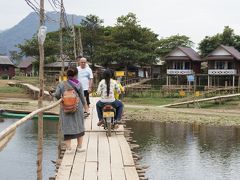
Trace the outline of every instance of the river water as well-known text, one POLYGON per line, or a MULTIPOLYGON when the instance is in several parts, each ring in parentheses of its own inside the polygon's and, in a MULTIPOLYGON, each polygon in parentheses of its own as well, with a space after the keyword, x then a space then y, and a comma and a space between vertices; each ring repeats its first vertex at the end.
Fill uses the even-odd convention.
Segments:
POLYGON ((147 177, 152 180, 235 180, 240 179, 240 127, 220 127, 191 124, 168 123, 152 122, 140 122, 132 121, 127 123, 127 126, 132 128, 133 132, 133 139, 135 139, 140 146, 138 152, 143 158, 140 160, 141 164, 148 165, 150 166, 146 173, 147 177))
MULTIPOLYGON (((146 173, 147 177, 152 180, 233 180, 240 179, 240 127, 220 127, 191 124, 150 122, 144 122, 128 121, 127 126, 132 128, 134 134, 132 135, 139 145, 138 154, 143 157, 140 161, 141 164, 150 166, 146 173)), ((0 180, 36 180, 37 141, 37 121, 31 120, 19 127, 16 134, 5 149, 0 152, 0 180)), ((55 167, 51 160, 56 160, 57 150, 57 125, 56 121, 44 121, 44 144, 43 167, 43 180, 47 179, 54 174, 55 167)), ((0 131, 17 120, 7 119, 4 123, 0 123, 0 131)))
MULTIPOLYGON (((36 180, 36 173, 37 167, 36 169, 37 153, 37 120, 30 120, 18 128, 16 133, 6 147, 0 153, 0 180, 36 180)), ((51 160, 56 161, 57 157, 57 121, 44 121, 44 133, 43 156, 43 179, 46 180, 50 177, 54 175, 55 167, 51 160)), ((0 123, 0 131, 7 127, 11 124, 18 120, 14 119, 7 119, 2 123, 0 123)))

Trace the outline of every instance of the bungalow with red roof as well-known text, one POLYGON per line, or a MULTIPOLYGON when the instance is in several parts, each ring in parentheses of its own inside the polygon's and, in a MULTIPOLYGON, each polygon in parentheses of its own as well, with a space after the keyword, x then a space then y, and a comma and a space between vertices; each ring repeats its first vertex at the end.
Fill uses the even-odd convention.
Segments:
POLYGON ((239 77, 240 69, 240 52, 233 47, 221 45, 218 47, 206 57, 203 59, 207 61, 208 67, 208 88, 217 87, 223 87, 230 86, 235 87, 236 84, 238 84, 236 77, 239 77))
POLYGON ((15 76, 15 66, 12 62, 8 56, 0 56, 0 75, 3 79, 4 76, 6 76, 6 78, 10 79, 15 76))
POLYGON ((167 68, 167 72, 166 77, 167 75, 167 80, 166 84, 167 86, 175 84, 176 85, 187 85, 188 83, 187 76, 192 75, 199 74, 201 69, 201 59, 198 53, 191 48, 187 47, 177 47, 167 55, 164 59, 166 63, 167 68))

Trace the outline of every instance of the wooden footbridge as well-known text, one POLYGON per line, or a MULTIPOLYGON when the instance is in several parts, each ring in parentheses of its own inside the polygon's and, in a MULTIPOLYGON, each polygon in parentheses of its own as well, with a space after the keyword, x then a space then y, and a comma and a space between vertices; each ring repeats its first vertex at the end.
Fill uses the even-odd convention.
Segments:
POLYGON ((76 152, 77 141, 73 141, 72 148, 74 148, 74 153, 68 154, 65 153, 62 159, 61 164, 59 168, 57 173, 56 180, 137 180, 139 179, 137 171, 135 165, 130 147, 124 136, 124 129, 122 125, 117 129, 113 132, 111 137, 106 136, 106 132, 102 128, 97 126, 98 119, 95 108, 96 98, 92 99, 92 103, 91 114, 85 121, 86 134, 85 134, 83 142, 83 146, 86 150, 83 152, 76 152))
MULTIPOLYGON (((57 160, 57 164, 59 164, 56 175, 53 179, 60 180, 139 180, 139 176, 136 168, 135 163, 130 146, 127 141, 124 135, 125 131, 122 124, 118 129, 113 132, 111 137, 106 136, 106 132, 102 127, 98 127, 97 124, 98 120, 96 111, 95 106, 97 98, 92 98, 91 115, 85 119, 85 134, 83 142, 83 146, 86 150, 83 152, 77 152, 76 149, 77 144, 76 140, 72 140, 72 147, 75 153, 67 154, 63 151, 62 158, 57 160)), ((36 113, 44 112, 59 105, 60 100, 53 103, 48 106, 38 109, 11 125, 0 133, 0 150, 5 147, 14 135, 17 128, 25 122, 33 117, 36 113)))

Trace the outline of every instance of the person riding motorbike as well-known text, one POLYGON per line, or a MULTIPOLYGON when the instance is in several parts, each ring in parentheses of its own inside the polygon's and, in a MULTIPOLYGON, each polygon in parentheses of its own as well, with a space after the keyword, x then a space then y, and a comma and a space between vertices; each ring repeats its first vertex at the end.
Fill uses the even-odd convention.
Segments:
POLYGON ((98 86, 97 93, 101 97, 99 101, 96 103, 96 107, 99 121, 96 125, 100 126, 104 123, 102 110, 103 108, 106 104, 110 104, 112 107, 116 109, 115 118, 116 123, 120 122, 122 114, 123 108, 123 103, 120 101, 115 99, 114 94, 114 90, 116 90, 119 94, 120 92, 120 91, 119 87, 116 82, 116 81, 111 78, 112 76, 112 74, 110 70, 108 69, 103 72, 103 78, 100 82, 98 86))

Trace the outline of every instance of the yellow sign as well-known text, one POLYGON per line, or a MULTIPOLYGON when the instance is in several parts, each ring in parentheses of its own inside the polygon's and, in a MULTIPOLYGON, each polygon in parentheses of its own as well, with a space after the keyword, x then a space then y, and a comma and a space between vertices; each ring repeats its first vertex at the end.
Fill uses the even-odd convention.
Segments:
MULTIPOLYGON (((67 80, 67 76, 63 76, 63 81, 68 81, 67 80)), ((62 80, 61 76, 59 76, 59 82, 61 82, 62 80)))
POLYGON ((120 77, 125 76, 125 72, 123 71, 115 71, 115 75, 116 77, 120 77))
POLYGON ((114 117, 114 112, 103 112, 103 116, 104 118, 109 117, 114 117))
POLYGON ((201 95, 199 91, 196 91, 195 94, 196 97, 199 97, 201 95))
POLYGON ((181 90, 180 92, 179 90, 179 96, 184 97, 186 95, 185 91, 181 90))

